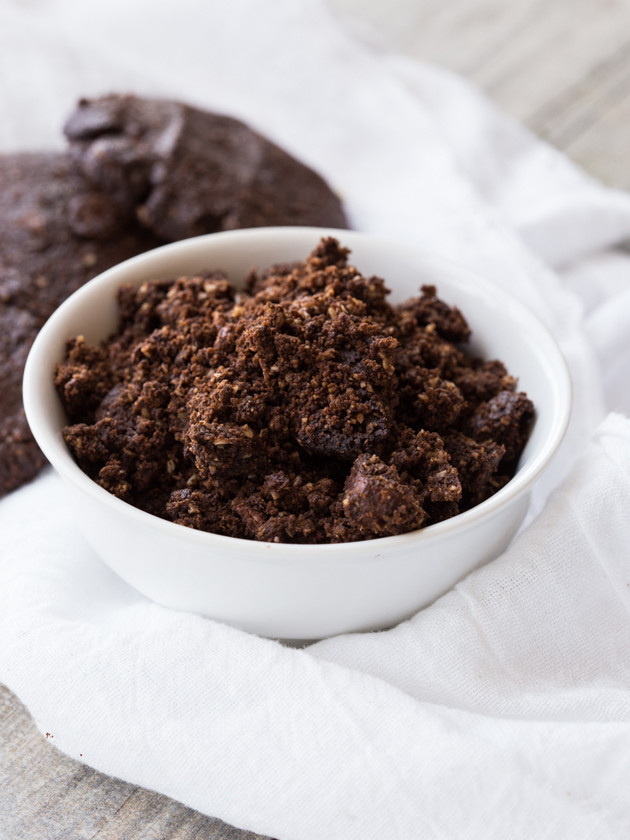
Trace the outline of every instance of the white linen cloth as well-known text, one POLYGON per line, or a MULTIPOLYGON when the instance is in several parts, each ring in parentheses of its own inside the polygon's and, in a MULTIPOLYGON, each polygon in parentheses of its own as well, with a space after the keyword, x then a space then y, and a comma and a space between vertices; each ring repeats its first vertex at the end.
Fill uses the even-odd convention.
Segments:
POLYGON ((626 377, 630 362, 630 258, 612 248, 630 235, 630 199, 601 186, 498 112, 468 84, 443 71, 373 51, 354 41, 318 1, 151 2, 40 0, 27 6, 0 0, 0 150, 60 147, 59 127, 77 96, 119 90, 173 96, 243 118, 317 169, 342 193, 354 228, 417 242, 461 260, 522 297, 551 327, 569 360, 575 387, 575 412, 563 452, 537 491, 529 524, 503 556, 471 576, 418 616, 385 633, 341 636, 299 651, 151 603, 122 582, 88 549, 66 509, 59 481, 50 471, 0 502, 0 679, 19 695, 58 748, 97 769, 164 793, 226 822, 285 840, 408 840, 412 838, 627 838, 630 825, 630 420, 609 410, 630 414, 626 377))

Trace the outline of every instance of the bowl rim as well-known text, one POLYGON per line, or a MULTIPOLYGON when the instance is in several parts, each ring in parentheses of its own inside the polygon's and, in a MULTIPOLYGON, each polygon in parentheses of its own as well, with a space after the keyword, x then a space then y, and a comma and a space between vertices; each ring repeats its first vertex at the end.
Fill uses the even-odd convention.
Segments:
POLYGON ((309 562, 315 554, 321 555, 317 561, 364 560, 368 554, 377 559, 385 552, 403 551, 412 544, 419 549, 423 544, 437 540, 452 532, 461 533, 476 525, 481 519, 490 518, 527 491, 543 472, 555 454, 566 433, 572 409, 572 384, 567 363, 553 335, 538 317, 518 298, 477 272, 449 257, 387 237, 350 230, 294 226, 240 229, 203 235, 160 246, 117 264, 88 281, 60 305, 41 328, 31 348, 26 362, 23 381, 23 398, 26 417, 36 441, 51 464, 61 477, 117 514, 155 529, 166 537, 185 539, 214 548, 222 547, 248 554, 258 554, 267 561, 296 563, 309 562), (112 495, 86 475, 75 462, 62 439, 60 431, 55 431, 41 399, 40 388, 45 370, 50 373, 49 344, 58 337, 57 326, 69 312, 80 308, 96 289, 106 285, 117 287, 125 282, 125 274, 145 265, 148 273, 164 257, 201 248, 209 241, 245 240, 254 246, 277 237, 298 240, 312 236, 334 236, 353 251, 353 242, 368 241, 377 248, 393 248, 406 256, 432 263, 461 277, 466 275, 485 291, 512 308, 545 345, 547 366, 555 374, 549 378, 553 386, 554 408, 549 432, 538 453, 502 488, 487 500, 447 520, 407 533, 361 541, 318 544, 266 542, 222 535, 195 529, 163 519, 140 509, 112 495))

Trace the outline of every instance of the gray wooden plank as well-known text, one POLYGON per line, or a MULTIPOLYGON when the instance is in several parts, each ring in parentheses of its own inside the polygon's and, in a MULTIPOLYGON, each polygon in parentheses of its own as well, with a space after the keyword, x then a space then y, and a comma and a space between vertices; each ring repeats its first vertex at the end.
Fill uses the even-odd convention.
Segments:
POLYGON ((0 686, 0 840, 269 840, 258 835, 232 827, 217 819, 205 816, 166 797, 100 773, 66 756, 54 747, 53 742, 42 737, 24 706, 6 687, 0 686))
POLYGON ((630 190, 630 167, 628 163, 628 150, 630 146, 629 128, 630 124, 630 98, 625 97, 607 109, 601 109, 597 120, 583 130, 566 145, 566 151, 574 160, 588 171, 595 174, 605 182, 621 189, 630 190), (602 147, 601 136, 605 132, 607 139, 606 145, 602 147))
POLYGON ((394 0, 386 5, 378 0, 328 0, 328 5, 370 26, 384 45, 421 60, 434 62, 464 74, 479 85, 500 106, 609 185, 627 188, 630 180, 622 150, 630 146, 630 122, 625 104, 630 76, 630 0, 512 0, 508 3, 503 0, 394 0))
POLYGON ((626 102, 630 81, 630 32, 622 43, 600 60, 587 76, 579 78, 559 95, 552 98, 531 117, 537 124, 546 127, 546 133, 552 143, 565 148, 578 141, 581 135, 593 129, 601 119, 626 102))

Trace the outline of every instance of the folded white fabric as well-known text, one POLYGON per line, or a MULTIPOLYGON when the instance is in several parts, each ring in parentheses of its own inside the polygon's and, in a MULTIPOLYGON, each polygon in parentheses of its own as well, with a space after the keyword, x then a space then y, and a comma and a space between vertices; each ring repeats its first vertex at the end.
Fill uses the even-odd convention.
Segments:
POLYGON ((84 3, 48 0, 37 15, 0 0, 1 148, 49 147, 74 97, 118 88, 178 97, 241 116, 318 169, 343 193, 354 227, 416 242, 458 258, 520 295, 552 328, 570 361, 577 406, 565 449, 537 494, 533 511, 542 511, 502 557, 473 575, 414 619, 384 633, 339 637, 297 651, 194 616, 167 611, 132 591, 97 559, 76 531, 57 478, 49 473, 0 502, 0 679, 18 694, 59 748, 103 771, 157 790, 236 825, 287 840, 375 838, 625 838, 630 824, 627 784, 630 756, 630 421, 614 414, 600 425, 605 405, 629 411, 623 373, 629 358, 630 304, 628 257, 598 253, 630 235, 630 199, 601 187, 492 108, 475 90, 447 73, 370 51, 350 39, 317 1, 205 3, 179 0, 176 10, 143 0, 84 3), (569 479, 547 500, 548 492, 570 471, 569 479), (563 269, 554 274, 538 257, 563 269))

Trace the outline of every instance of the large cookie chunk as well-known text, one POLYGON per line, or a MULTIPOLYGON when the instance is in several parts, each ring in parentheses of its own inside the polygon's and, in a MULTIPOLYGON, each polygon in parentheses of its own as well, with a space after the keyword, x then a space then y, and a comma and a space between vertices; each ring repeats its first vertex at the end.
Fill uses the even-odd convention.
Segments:
POLYGON ((81 102, 64 127, 74 158, 83 174, 126 209, 136 211, 141 222, 155 234, 168 240, 175 240, 209 232, 258 226, 301 225, 347 227, 340 201, 320 176, 238 120, 169 101, 112 95, 81 102))

